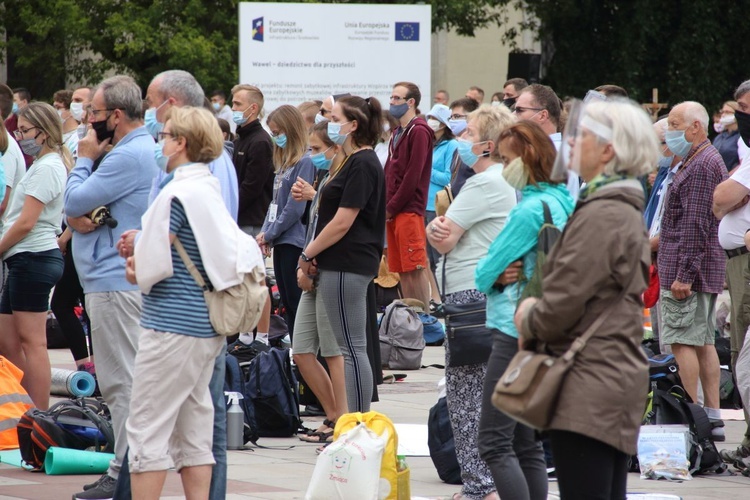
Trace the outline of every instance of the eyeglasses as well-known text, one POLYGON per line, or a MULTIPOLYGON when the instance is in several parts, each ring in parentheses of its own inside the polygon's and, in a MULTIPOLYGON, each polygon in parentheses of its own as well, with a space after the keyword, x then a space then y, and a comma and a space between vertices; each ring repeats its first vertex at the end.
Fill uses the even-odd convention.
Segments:
POLYGON ((515 106, 513 110, 512 109, 512 113, 516 114, 520 114, 525 112, 528 111, 541 111, 545 109, 546 108, 535 108, 525 107, 515 106))
POLYGON ((175 135, 169 132, 160 132, 157 134, 157 138, 159 142, 165 140, 165 137, 175 137, 175 135))
POLYGON ((404 97, 393 95, 391 96, 390 97, 390 101, 394 101, 397 102, 401 101, 405 101, 409 99, 408 97, 404 97))
POLYGON ((30 128, 23 130, 25 129, 20 129, 20 128, 14 131, 14 135, 16 139, 21 139, 32 130, 34 129, 38 129, 38 127, 30 127, 30 128))
POLYGON ((449 117, 449 118, 453 120, 464 119, 468 116, 465 114, 454 114, 449 117))

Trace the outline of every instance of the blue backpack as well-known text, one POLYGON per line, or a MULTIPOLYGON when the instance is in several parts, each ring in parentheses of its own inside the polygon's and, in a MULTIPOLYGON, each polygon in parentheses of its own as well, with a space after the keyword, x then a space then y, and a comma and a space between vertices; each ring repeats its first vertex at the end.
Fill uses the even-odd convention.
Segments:
POLYGON ((423 335, 425 340, 425 344, 429 346, 439 346, 443 345, 445 338, 445 330, 443 326, 436 317, 430 315, 425 313, 419 312, 419 317, 423 325, 423 335))
POLYGON ((228 355, 226 364, 225 391, 240 392, 243 396, 240 404, 245 415, 245 440, 255 444, 259 437, 289 437, 297 433, 300 425, 299 406, 295 390, 296 381, 289 358, 289 349, 272 348, 268 351, 259 353, 250 363, 246 370, 241 369, 238 361, 234 356, 228 355))

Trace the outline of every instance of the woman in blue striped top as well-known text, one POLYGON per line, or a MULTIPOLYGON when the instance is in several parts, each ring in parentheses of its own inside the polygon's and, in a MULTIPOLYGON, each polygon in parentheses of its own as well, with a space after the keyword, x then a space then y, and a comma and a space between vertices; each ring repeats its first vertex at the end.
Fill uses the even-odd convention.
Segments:
POLYGON ((155 149, 157 164, 168 174, 162 183, 161 191, 143 218, 143 229, 135 248, 135 256, 128 259, 127 278, 132 283, 137 282, 143 293, 142 329, 136 360, 129 418, 127 422, 128 445, 133 498, 158 499, 171 461, 181 475, 187 498, 208 498, 213 462, 212 450, 213 407, 208 388, 215 360, 225 343, 212 327, 202 290, 192 277, 173 244, 177 238, 206 282, 221 290, 238 279, 238 245, 254 242, 249 236, 244 240, 222 200, 218 179, 212 176, 207 165, 221 154, 223 146, 222 135, 215 118, 208 111, 197 108, 172 108, 155 149))

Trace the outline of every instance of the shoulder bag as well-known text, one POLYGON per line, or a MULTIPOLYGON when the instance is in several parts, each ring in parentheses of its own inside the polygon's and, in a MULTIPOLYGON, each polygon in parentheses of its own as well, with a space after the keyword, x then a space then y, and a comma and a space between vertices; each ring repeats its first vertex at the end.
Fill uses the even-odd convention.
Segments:
POLYGON ((566 375, 573 365, 578 354, 598 329, 613 307, 624 299, 628 289, 639 271, 636 269, 627 285, 581 336, 575 339, 569 349, 562 356, 558 357, 537 351, 543 350, 541 345, 537 350, 522 349, 516 353, 505 372, 497 382, 492 397, 492 404, 498 409, 524 425, 539 430, 547 429, 555 412, 560 391, 566 375))
POLYGON ((268 289, 265 283, 265 270, 257 266, 250 272, 244 274, 242 282, 238 284, 221 291, 213 290, 207 285, 179 239, 175 238, 174 245, 192 277, 203 291, 211 323, 217 334, 224 336, 229 336, 241 332, 251 332, 259 320, 268 295, 268 289))
POLYGON ((492 348, 492 332, 486 326, 486 300, 479 301, 466 304, 449 304, 445 303, 446 264, 448 253, 443 256, 441 293, 445 315, 446 332, 450 351, 449 366, 461 366, 484 363, 488 361, 492 348))

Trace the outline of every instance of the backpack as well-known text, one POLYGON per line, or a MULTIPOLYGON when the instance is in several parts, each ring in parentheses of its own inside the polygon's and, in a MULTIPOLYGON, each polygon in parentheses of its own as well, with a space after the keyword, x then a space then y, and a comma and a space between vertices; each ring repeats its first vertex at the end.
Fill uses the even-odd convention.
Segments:
POLYGON ((387 307, 379 328, 380 347, 382 367, 387 369, 414 370, 421 368, 422 355, 425 345, 425 340, 423 334, 423 325, 416 311, 400 300, 393 302, 387 307))
POLYGON ((656 383, 652 381, 652 390, 650 394, 643 423, 645 425, 684 425, 689 428, 691 436, 691 449, 689 453, 690 467, 690 474, 723 473, 727 468, 721 458, 712 438, 711 424, 705 411, 702 407, 689 401, 677 392, 664 391, 656 387, 656 383))
MULTIPOLYGON (((255 428, 251 427, 246 403, 244 398, 246 397, 244 387, 245 376, 238 358, 227 353, 225 360, 226 369, 224 387, 224 392, 237 392, 242 394, 243 398, 239 402, 244 414, 244 422, 243 439, 245 443, 248 442, 256 443, 259 437, 255 428)), ((227 410, 230 405, 227 400, 227 410)))
POLYGON ((664 391, 671 392, 672 388, 676 386, 684 391, 679 373, 679 368, 673 354, 657 354, 659 355, 649 356, 649 375, 650 381, 656 383, 656 387, 664 391))
POLYGON ((441 480, 449 484, 462 484, 461 472, 456 453, 453 433, 449 417, 446 397, 442 397, 429 411, 428 424, 428 445, 432 461, 441 480))
POLYGON ((250 364, 242 393, 244 397, 245 411, 250 425, 259 437, 289 437, 297 433, 300 425, 299 405, 296 394, 296 379, 292 370, 288 349, 271 348, 269 351, 260 353, 250 364))
POLYGON ((398 436, 392 421, 385 415, 374 410, 363 414, 359 412, 344 414, 337 419, 334 431, 334 441, 338 439, 340 435, 352 429, 362 422, 369 429, 386 440, 380 471, 380 480, 381 484, 379 493, 377 497, 386 500, 410 500, 410 468, 399 470, 398 461, 398 436), (384 491, 382 483, 389 482, 389 489, 384 491))
POLYGON ((46 411, 33 408, 27 411, 18 423, 17 430, 22 460, 36 471, 43 471, 46 452, 51 447, 69 448, 78 450, 93 449, 100 452, 113 453, 114 447, 114 436, 108 410, 104 404, 94 399, 80 398, 76 400, 66 400, 55 404, 46 411))
POLYGON ((548 204, 542 200, 543 215, 544 220, 538 232, 538 240, 536 250, 536 259, 533 273, 530 279, 528 279, 525 287, 518 301, 519 305, 525 299, 529 297, 535 297, 540 298, 542 295, 543 267, 550 252, 562 233, 554 224, 548 204))
POLYGON ((419 318, 423 326, 423 334, 426 346, 442 346, 446 338, 445 330, 443 326, 436 317, 430 315, 425 313, 418 313, 419 318))

